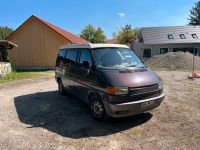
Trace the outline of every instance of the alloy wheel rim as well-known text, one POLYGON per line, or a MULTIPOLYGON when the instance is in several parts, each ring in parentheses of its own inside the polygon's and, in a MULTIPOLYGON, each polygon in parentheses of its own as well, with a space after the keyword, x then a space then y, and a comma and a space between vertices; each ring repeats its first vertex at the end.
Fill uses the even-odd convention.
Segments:
POLYGON ((92 106, 91 106, 94 114, 96 115, 94 116, 101 117, 103 115, 104 109, 103 111, 103 106, 102 105, 99 101, 95 100, 92 104, 92 106))

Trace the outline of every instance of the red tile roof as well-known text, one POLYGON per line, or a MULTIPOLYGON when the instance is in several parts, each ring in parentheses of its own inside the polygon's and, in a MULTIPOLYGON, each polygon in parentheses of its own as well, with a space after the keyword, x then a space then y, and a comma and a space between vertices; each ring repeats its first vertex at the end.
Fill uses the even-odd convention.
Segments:
POLYGON ((81 44, 90 43, 84 39, 81 38, 75 35, 60 28, 48 22, 33 15, 32 17, 36 18, 37 19, 46 25, 50 28, 52 29, 59 34, 70 41, 72 43, 81 44))
POLYGON ((105 41, 107 42, 105 43, 112 44, 119 44, 117 40, 118 39, 109 39, 105 41))

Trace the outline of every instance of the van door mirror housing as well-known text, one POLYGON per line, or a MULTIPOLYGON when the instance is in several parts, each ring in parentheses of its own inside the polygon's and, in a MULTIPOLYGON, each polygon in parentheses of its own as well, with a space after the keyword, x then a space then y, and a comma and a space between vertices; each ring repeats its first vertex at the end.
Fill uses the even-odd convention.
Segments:
POLYGON ((89 62, 87 61, 83 61, 83 68, 89 69, 89 62))

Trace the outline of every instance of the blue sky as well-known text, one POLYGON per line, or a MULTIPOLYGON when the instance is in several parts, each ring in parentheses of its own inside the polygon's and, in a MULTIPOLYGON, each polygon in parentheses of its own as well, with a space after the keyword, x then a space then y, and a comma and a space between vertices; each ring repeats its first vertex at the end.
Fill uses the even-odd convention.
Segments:
POLYGON ((71 1, 65 0, 11 0, 13 1, 0 0, 1 7, 0 20, 0 26, 8 26, 15 29, 20 25, 28 18, 32 15, 35 15, 45 20, 58 26, 75 34, 79 34, 81 29, 87 24, 91 24, 97 27, 99 26, 103 28, 107 37, 108 38, 112 38, 112 33, 118 28, 126 24, 130 24, 134 27, 164 26, 173 26, 184 25, 188 24, 188 19, 189 11, 194 4, 198 0, 75 0, 71 1))

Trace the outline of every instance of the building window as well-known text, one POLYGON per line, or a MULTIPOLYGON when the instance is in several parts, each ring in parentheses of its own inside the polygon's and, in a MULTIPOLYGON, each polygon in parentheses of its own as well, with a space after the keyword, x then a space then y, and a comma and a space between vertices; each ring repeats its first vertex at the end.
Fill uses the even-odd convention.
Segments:
POLYGON ((168 48, 160 48, 160 54, 163 54, 168 52, 168 48))
POLYGON ((143 58, 151 58, 151 49, 144 49, 143 52, 143 58))
POLYGON ((198 38, 197 34, 192 34, 193 39, 198 39, 198 38))
POLYGON ((172 34, 168 34, 168 39, 174 39, 174 38, 172 34))
POLYGON ((179 35, 181 39, 186 39, 186 36, 183 34, 181 34, 179 35))
POLYGON ((192 47, 183 47, 181 48, 173 48, 173 52, 177 52, 180 51, 185 52, 189 52, 193 54, 194 50, 194 48, 192 47))

